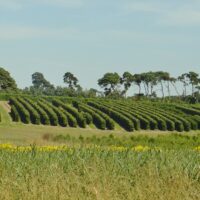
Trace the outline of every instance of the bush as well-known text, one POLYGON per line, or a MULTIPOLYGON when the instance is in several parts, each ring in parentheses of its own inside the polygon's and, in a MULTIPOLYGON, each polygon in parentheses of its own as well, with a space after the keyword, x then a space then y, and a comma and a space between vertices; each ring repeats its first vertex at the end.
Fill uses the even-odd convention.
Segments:
POLYGON ((115 111, 111 109, 104 107, 106 106, 101 105, 98 103, 96 103, 89 101, 88 104, 89 105, 97 109, 98 109, 107 114, 118 123, 126 130, 130 132, 134 130, 134 126, 132 121, 128 118, 124 116, 118 112, 115 111))
POLYGON ((36 102, 28 98, 26 98, 26 101, 30 103, 31 106, 32 104, 32 106, 36 111, 37 109, 38 114, 39 112, 41 123, 45 125, 50 125, 50 120, 47 114, 44 110, 45 109, 43 109, 36 103, 34 103, 36 102))
POLYGON ((30 119, 33 124, 38 124, 39 126, 41 119, 40 121, 40 116, 37 111, 38 110, 36 110, 27 102, 23 99, 21 98, 17 98, 18 101, 29 111, 30 115, 30 119))
POLYGON ((62 110, 57 107, 53 106, 51 103, 44 99, 39 100, 42 102, 55 112, 57 116, 59 125, 63 127, 67 127, 68 125, 68 121, 66 116, 63 112, 62 110))
POLYGON ((17 110, 17 112, 18 112, 22 122, 27 124, 30 123, 30 115, 29 113, 24 107, 17 99, 11 98, 9 102, 10 102, 10 104, 15 106, 17 110))
POLYGON ((83 128, 86 128, 86 121, 82 113, 78 112, 75 108, 69 105, 65 104, 59 100, 56 99, 52 101, 53 105, 58 106, 56 107, 61 107, 66 111, 75 117, 77 121, 79 126, 83 128))
POLYGON ((58 118, 56 114, 53 110, 54 109, 52 109, 47 105, 41 101, 39 99, 38 104, 43 110, 44 108, 44 110, 47 114, 49 117, 51 125, 56 126, 58 125, 58 118))
POLYGON ((93 122, 97 128, 104 130, 105 130, 106 126, 106 123, 104 119, 98 114, 93 111, 93 110, 82 104, 78 106, 80 107, 79 108, 83 111, 90 114, 92 117, 93 118, 93 122))
POLYGON ((16 107, 13 105, 11 105, 11 113, 10 114, 13 121, 18 122, 20 121, 20 117, 18 112, 17 111, 16 107))

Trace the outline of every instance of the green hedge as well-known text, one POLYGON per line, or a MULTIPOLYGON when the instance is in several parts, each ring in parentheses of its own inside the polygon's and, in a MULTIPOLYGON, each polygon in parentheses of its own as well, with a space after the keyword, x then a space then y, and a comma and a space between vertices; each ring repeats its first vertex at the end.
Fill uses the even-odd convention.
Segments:
POLYGON ((108 108, 104 106, 99 104, 100 103, 96 103, 89 101, 88 104, 89 105, 97 109, 98 109, 107 114, 118 123, 126 130, 130 132, 134 131, 134 125, 132 121, 128 118, 124 116, 120 113, 108 108))
POLYGON ((18 122, 20 121, 20 117, 18 112, 15 106, 13 105, 11 105, 11 110, 10 114, 12 118, 13 121, 18 122))
POLYGON ((61 107, 66 111, 75 117, 77 121, 79 126, 83 128, 86 128, 86 121, 82 113, 79 112, 73 107, 60 101, 60 100, 55 99, 53 100, 52 101, 53 105, 58 106, 56 107, 61 107))
POLYGON ((14 105, 16 107, 17 111, 18 112, 22 122, 28 124, 30 123, 30 115, 27 109, 15 98, 11 98, 9 101, 10 105, 14 105))
POLYGON ((46 125, 50 125, 50 120, 47 114, 44 109, 40 107, 36 102, 35 104, 36 100, 35 101, 31 99, 27 98, 26 97, 26 101, 36 110, 37 110, 38 114, 39 113, 41 121, 42 124, 46 125))
POLYGON ((53 126, 57 126, 58 124, 58 118, 56 114, 53 110, 54 109, 52 109, 47 105, 40 100, 39 99, 38 104, 47 114, 50 120, 50 124, 53 126))
POLYGON ((36 110, 25 100, 20 97, 16 99, 29 111, 30 115, 30 119, 33 124, 35 124, 39 125, 41 120, 40 121, 40 116, 37 111, 38 110, 36 110))

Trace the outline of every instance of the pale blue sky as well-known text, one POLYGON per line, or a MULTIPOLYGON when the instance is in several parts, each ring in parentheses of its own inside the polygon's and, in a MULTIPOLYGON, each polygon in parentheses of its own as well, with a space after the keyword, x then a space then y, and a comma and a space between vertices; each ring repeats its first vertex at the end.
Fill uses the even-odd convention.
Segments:
POLYGON ((134 73, 153 70, 163 70, 168 71, 175 76, 184 72, 192 70, 200 73, 200 0, 93 0, 0 0, 0 65, 9 70, 17 82, 19 87, 23 87, 31 85, 31 74, 37 71, 44 73, 45 77, 54 84, 58 85, 62 85, 62 77, 65 72, 69 71, 74 73, 79 79, 81 84, 84 88, 97 87, 97 79, 107 72, 116 72, 120 73, 127 71, 134 73))

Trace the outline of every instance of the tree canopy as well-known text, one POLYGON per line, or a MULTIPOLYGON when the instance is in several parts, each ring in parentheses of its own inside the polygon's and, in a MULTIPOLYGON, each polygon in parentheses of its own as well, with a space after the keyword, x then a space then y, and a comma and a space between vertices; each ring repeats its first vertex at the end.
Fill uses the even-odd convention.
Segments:
POLYGON ((11 76, 9 72, 4 69, 5 68, 0 67, 0 90, 15 90, 17 89, 17 85, 15 81, 11 76))

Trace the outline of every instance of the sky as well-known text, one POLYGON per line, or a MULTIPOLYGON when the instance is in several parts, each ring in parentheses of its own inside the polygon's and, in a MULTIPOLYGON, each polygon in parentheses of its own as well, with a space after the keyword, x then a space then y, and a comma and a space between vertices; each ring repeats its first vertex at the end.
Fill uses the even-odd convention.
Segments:
POLYGON ((121 75, 124 71, 128 71, 132 73, 161 70, 170 72, 173 76, 177 76, 184 72, 193 71, 200 73, 200 0, 89 0, 0 0, 0 66, 9 71, 16 80, 19 87, 23 88, 31 85, 31 75, 35 72, 42 72, 49 81, 56 85, 63 85, 63 76, 65 72, 72 72, 77 76, 83 88, 99 88, 96 81, 107 72, 117 72, 121 75))

